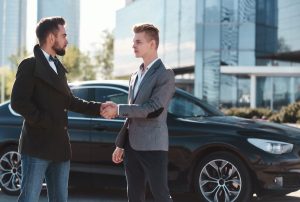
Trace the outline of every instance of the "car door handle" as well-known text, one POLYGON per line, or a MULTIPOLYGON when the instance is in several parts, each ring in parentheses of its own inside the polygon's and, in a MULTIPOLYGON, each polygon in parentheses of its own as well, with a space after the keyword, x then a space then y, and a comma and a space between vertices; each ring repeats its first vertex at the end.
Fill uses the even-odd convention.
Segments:
POLYGON ((98 130, 106 130, 108 127, 104 125, 98 124, 97 124, 93 126, 93 129, 98 130))

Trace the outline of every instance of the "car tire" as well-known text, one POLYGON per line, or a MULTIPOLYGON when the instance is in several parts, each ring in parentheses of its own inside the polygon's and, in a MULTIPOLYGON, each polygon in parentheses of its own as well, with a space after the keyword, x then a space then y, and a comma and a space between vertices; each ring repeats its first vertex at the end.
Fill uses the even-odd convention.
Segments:
POLYGON ((231 153, 223 151, 225 152, 216 152, 209 155, 204 158, 200 162, 197 167, 195 171, 195 188, 199 195, 202 200, 200 201, 215 202, 241 202, 250 201, 253 195, 252 191, 252 187, 251 178, 248 170, 246 167, 238 157, 231 153))
POLYGON ((21 159, 20 155, 17 151, 17 146, 9 146, 4 149, 4 150, 0 152, 0 185, 1 191, 7 194, 12 195, 17 195, 20 193, 22 173, 21 175, 21 159))

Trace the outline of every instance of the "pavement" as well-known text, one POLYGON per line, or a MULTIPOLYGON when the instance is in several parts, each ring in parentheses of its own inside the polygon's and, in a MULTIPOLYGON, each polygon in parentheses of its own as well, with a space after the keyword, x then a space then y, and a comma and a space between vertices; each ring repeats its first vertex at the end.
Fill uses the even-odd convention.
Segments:
MULTIPOLYGON (((124 190, 109 190, 105 189, 95 190, 85 190, 71 189, 69 192, 69 198, 68 202, 127 202, 126 193, 124 190)), ((300 190, 287 195, 288 196, 280 197, 270 196, 258 199, 255 196, 251 202, 300 202, 300 190)), ((200 202, 200 201, 195 194, 185 193, 177 193, 172 195, 174 202, 200 202)), ((5 193, 0 192, 0 202, 17 202, 17 196, 10 196, 3 194, 5 193)), ((47 200, 46 191, 43 191, 40 198, 39 202, 48 202, 47 200)), ((147 202, 155 202, 149 197, 147 197, 147 202)))

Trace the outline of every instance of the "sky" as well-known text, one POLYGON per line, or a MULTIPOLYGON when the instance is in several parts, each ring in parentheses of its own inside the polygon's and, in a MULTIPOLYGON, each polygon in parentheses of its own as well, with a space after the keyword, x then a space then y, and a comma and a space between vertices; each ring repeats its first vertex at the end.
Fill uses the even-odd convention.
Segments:
MULTIPOLYGON (((81 0, 80 3, 81 8, 80 9, 81 12, 80 17, 80 49, 85 52, 93 52, 94 48, 93 43, 101 43, 102 32, 105 30, 113 31, 115 26, 116 10, 125 7, 125 0, 81 0)), ((30 52, 35 44, 36 37, 35 36, 35 29, 37 16, 36 7, 36 0, 27 0, 28 4, 27 9, 27 47, 30 52)))

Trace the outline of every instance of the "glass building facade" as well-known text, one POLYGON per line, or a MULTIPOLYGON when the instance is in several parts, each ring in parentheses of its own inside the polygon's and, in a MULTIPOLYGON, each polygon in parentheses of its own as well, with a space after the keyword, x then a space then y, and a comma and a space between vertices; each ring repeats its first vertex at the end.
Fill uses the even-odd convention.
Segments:
POLYGON ((139 65, 134 58, 131 48, 132 44, 132 25, 141 22, 151 22, 159 27, 161 43, 159 53, 165 64, 175 69, 193 66, 194 70, 194 94, 198 97, 206 100, 215 106, 232 107, 250 107, 251 98, 255 100, 255 107, 265 107, 273 109, 278 109, 287 104, 300 100, 300 77, 291 75, 258 75, 255 80, 255 98, 251 97, 251 74, 221 74, 221 66, 230 66, 236 68, 256 66, 261 68, 268 67, 285 67, 300 68, 299 61, 276 58, 272 58, 274 54, 289 53, 300 51, 300 40, 297 36, 300 30, 300 1, 296 0, 191 0, 187 1, 179 0, 136 0, 117 12, 117 18, 115 34, 115 76, 121 76, 133 72, 139 65))
POLYGON ((50 0, 52 1, 46 0, 38 0, 37 3, 37 21, 44 17, 55 16, 61 16, 65 19, 67 24, 66 29, 68 36, 68 40, 69 44, 79 47, 80 19, 80 0, 50 0))
POLYGON ((0 0, 0 66, 10 66, 9 57, 13 55, 18 54, 21 50, 26 48, 26 22, 26 18, 27 0, 0 0))
POLYGON ((135 59, 132 48, 133 30, 132 32, 133 25, 146 22, 154 24, 160 29, 160 42, 158 51, 160 56, 165 63, 167 65, 171 67, 182 67, 194 65, 195 51, 195 19, 196 11, 195 4, 196 0, 189 0, 188 2, 181 0, 174 0, 170 1, 164 0, 153 0, 149 1, 145 0, 138 0, 130 3, 124 8, 117 11, 117 15, 115 33, 114 58, 115 73, 114 71, 115 76, 124 76, 129 75, 139 67, 141 60, 135 59))

